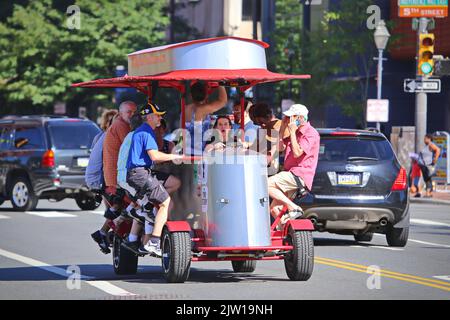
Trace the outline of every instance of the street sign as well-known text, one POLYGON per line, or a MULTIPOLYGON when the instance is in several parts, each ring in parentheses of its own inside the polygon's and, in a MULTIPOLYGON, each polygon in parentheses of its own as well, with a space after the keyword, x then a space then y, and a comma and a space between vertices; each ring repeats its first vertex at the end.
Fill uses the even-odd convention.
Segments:
POLYGON ((433 135, 433 142, 439 147, 441 151, 440 156, 437 162, 436 167, 436 174, 432 181, 440 182, 446 184, 450 184, 450 160, 449 156, 450 146, 450 135, 446 132, 442 131, 440 132, 435 132, 433 135))
POLYGON ((56 102, 54 106, 54 114, 58 114, 62 115, 66 114, 66 104, 62 102, 56 102))
POLYGON ((448 0, 398 0, 399 12, 399 17, 410 18, 417 18, 421 17, 428 18, 443 18, 448 16, 448 0))
POLYGON ((450 76, 450 59, 443 59, 441 60, 435 60, 435 70, 434 75, 439 76, 450 76))
POLYGON ((404 81, 404 91, 410 93, 422 92, 427 93, 440 93, 441 91, 441 80, 439 79, 428 79, 424 80, 406 79, 404 81))
POLYGON ((389 100, 385 99, 369 99, 367 100, 367 104, 366 121, 369 122, 388 122, 389 114, 389 100))

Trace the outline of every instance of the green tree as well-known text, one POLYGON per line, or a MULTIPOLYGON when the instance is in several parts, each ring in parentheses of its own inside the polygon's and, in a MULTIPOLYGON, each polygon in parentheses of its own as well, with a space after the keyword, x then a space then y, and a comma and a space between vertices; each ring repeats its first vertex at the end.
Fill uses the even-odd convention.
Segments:
MULTIPOLYGON (((363 117, 367 98, 374 46, 373 41, 373 30, 369 30, 366 26, 367 15, 366 10, 368 6, 372 4, 370 0, 341 0, 338 6, 332 6, 325 12, 324 17, 319 26, 310 32, 305 32, 300 26, 300 20, 301 6, 295 0, 282 0, 277 2, 277 15, 275 35, 276 46, 274 56, 272 60, 277 71, 284 72, 288 70, 288 61, 285 53, 286 43, 294 52, 293 72, 311 74, 313 78, 295 85, 293 92, 294 99, 300 100, 314 109, 314 113, 319 120, 324 120, 324 112, 326 107, 332 105, 339 105, 346 115, 353 116, 359 125, 366 125, 363 117), (298 16, 292 13, 298 11, 298 16)), ((279 100, 288 96, 286 84, 279 84, 277 90, 279 100)))
POLYGON ((169 21, 165 14, 166 0, 147 1, 143 0, 92 1, 86 0, 77 0, 73 3, 80 8, 80 29, 68 29, 66 11, 54 5, 52 0, 42 0, 40 1, 31 1, 25 6, 15 5, 12 15, 4 23, 0 23, 0 92, 7 105, 16 106, 10 112, 18 111, 19 107, 30 106, 42 112, 49 112, 53 103, 59 100, 64 101, 69 105, 92 105, 96 103, 110 103, 114 90, 75 89, 69 87, 72 83, 114 76, 115 65, 127 65, 127 54, 140 49, 160 45, 165 36, 165 30, 169 21))

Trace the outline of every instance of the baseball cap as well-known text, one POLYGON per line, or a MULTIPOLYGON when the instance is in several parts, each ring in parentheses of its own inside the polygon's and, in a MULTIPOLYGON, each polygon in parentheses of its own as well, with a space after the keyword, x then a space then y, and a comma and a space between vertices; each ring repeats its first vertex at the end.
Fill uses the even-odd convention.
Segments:
POLYGON ((301 104, 295 104, 291 106, 287 111, 283 112, 284 115, 289 117, 292 116, 303 116, 307 117, 309 112, 306 106, 305 106, 301 104))
POLYGON ((161 111, 159 107, 156 104, 150 103, 149 102, 146 106, 142 107, 139 113, 141 114, 139 115, 146 115, 154 113, 155 114, 163 116, 166 112, 167 111, 161 111))

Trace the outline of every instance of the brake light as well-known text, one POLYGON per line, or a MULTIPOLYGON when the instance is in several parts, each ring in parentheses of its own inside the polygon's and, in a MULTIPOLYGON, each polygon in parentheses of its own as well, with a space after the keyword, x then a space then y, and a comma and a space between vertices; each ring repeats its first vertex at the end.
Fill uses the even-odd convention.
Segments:
POLYGON ((406 189, 407 187, 407 174, 405 168, 401 167, 396 179, 395 180, 392 186, 391 191, 402 191, 406 189))
POLYGON ((54 151, 52 150, 47 150, 44 154, 42 158, 42 167, 54 167, 55 165, 55 160, 54 151))
POLYGON ((336 136, 356 136, 359 134, 356 132, 350 132, 342 131, 338 131, 336 132, 332 132, 331 135, 336 136))

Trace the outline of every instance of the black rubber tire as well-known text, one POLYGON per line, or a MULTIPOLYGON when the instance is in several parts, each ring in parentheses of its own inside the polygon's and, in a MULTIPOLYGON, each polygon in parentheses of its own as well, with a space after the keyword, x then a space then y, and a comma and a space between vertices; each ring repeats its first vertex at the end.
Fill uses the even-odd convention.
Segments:
POLYGON ((406 246, 408 240, 409 234, 409 227, 401 228, 394 228, 391 226, 387 228, 386 233, 386 239, 389 246, 394 247, 402 247, 406 246))
POLYGON ((368 242, 372 241, 373 237, 373 232, 365 232, 367 233, 359 234, 355 234, 354 237, 355 241, 362 242, 368 242))
POLYGON ((138 256, 129 250, 120 245, 123 240, 119 237, 115 235, 113 242, 113 264, 114 272, 119 275, 132 275, 137 273, 138 263, 138 256))
POLYGON ((294 246, 293 250, 285 255, 284 260, 286 272, 290 280, 295 281, 306 281, 311 277, 314 266, 314 245, 311 231, 296 231, 290 228, 287 238, 287 244, 294 246))
POLYGON ((191 240, 189 232, 175 232, 171 233, 167 228, 164 228, 161 242, 162 246, 162 267, 164 272, 164 276, 167 282, 172 283, 184 283, 188 278, 190 270, 191 258, 191 240))
POLYGON ((247 260, 245 261, 231 261, 233 269, 234 272, 245 273, 251 273, 255 271, 256 267, 256 260, 247 260))
POLYGON ((15 211, 30 211, 34 210, 37 206, 39 198, 35 194, 31 185, 28 178, 24 176, 16 176, 12 181, 10 185, 10 190, 8 190, 9 197, 15 211), (26 188, 22 191, 26 194, 26 199, 24 203, 16 202, 13 192, 17 186, 22 186, 26 188))
POLYGON ((89 196, 85 194, 78 194, 75 196, 75 200, 80 209, 85 211, 88 210, 94 210, 98 208, 101 204, 101 202, 98 202, 95 196, 89 196))

